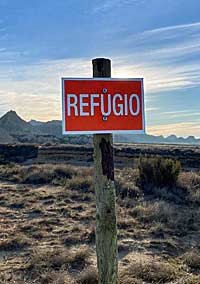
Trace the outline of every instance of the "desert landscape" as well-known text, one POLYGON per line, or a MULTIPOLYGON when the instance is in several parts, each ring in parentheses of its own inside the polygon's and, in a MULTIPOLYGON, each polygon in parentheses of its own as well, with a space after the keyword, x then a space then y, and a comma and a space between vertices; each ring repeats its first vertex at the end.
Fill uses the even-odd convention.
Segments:
MULTIPOLYGON (((92 147, 88 145, 84 147, 72 145, 36 147, 37 157, 19 159, 20 147, 31 147, 23 145, 7 145, 7 149, 18 147, 18 160, 6 161, 1 160, 0 177, 0 283, 25 284, 39 283, 60 284, 98 284, 96 263, 95 242, 95 197, 93 179, 92 147)), ((118 230, 119 284, 148 284, 152 283, 195 284, 200 283, 200 248, 199 244, 200 234, 200 191, 199 146, 190 146, 180 149, 172 144, 169 152, 169 146, 154 145, 150 146, 124 145, 119 144, 115 146, 116 165, 115 172, 117 204, 118 230), (158 172, 158 163, 163 172, 158 172), (147 168, 153 172, 146 172, 147 168), (166 153, 171 153, 170 158, 166 153)))
POLYGON ((200 284, 200 36, 200 0, 195 0, 66 0, 26 0, 16 1, 0 0, 0 284, 200 284))

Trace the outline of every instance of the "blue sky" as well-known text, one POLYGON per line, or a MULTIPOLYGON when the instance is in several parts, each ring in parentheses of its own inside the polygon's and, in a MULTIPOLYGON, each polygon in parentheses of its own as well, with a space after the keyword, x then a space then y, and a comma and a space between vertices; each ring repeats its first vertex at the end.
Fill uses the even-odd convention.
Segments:
POLYGON ((47 0, 43 1, 35 0, 0 0, 0 116, 9 110, 14 109, 25 119, 51 120, 61 118, 60 87, 60 80, 61 76, 88 77, 92 76, 91 59, 95 57, 108 57, 112 59, 112 70, 113 77, 145 77, 145 97, 147 132, 152 134, 163 135, 175 134, 179 136, 195 135, 200 138, 200 0, 194 0, 104 0, 47 0))

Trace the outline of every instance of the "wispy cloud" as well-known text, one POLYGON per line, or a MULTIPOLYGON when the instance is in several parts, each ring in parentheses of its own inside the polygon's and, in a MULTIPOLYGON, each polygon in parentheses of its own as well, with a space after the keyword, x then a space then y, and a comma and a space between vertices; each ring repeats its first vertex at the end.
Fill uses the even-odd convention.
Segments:
POLYGON ((103 1, 99 1, 99 3, 95 3, 94 12, 107 11, 112 8, 119 8, 125 6, 129 6, 135 4, 144 2, 144 0, 105 0, 103 1))
POLYGON ((195 64, 189 65, 180 65, 175 67, 174 65, 168 66, 155 66, 148 63, 145 64, 144 62, 140 64, 138 63, 136 64, 128 62, 128 59, 124 58, 115 61, 113 65, 114 67, 114 73, 113 71, 114 76, 123 77, 145 77, 145 84, 146 92, 151 93, 158 93, 164 91, 176 90, 183 88, 189 88, 193 87, 200 86, 200 69, 199 65, 195 64))
POLYGON ((126 42, 127 48, 126 52, 128 55, 119 57, 116 63, 117 72, 121 75, 126 74, 126 76, 141 76, 145 77, 147 91, 152 93, 168 90, 174 90, 183 88, 200 86, 200 40, 199 36, 200 32, 200 22, 191 24, 167 27, 152 30, 148 30, 132 36, 128 36, 126 42))
POLYGON ((196 35, 198 35, 200 30, 200 22, 197 22, 193 23, 187 23, 189 24, 171 26, 163 27, 150 30, 146 30, 142 32, 131 35, 128 36, 127 41, 128 42, 133 41, 134 39, 136 46, 147 42, 149 47, 149 43, 152 49, 153 45, 157 42, 157 45, 155 45, 155 49, 158 45, 176 45, 178 41, 179 43, 183 42, 187 43, 188 39, 192 40, 196 39, 197 41, 196 35))
POLYGON ((171 119, 178 118, 190 117, 194 119, 195 117, 200 119, 200 112, 198 108, 197 109, 193 109, 187 110, 189 109, 178 111, 173 111, 163 112, 159 112, 158 115, 161 116, 166 117, 171 119))
POLYGON ((148 38, 156 38, 161 36, 163 38, 160 40, 166 39, 170 39, 181 38, 183 33, 184 34, 186 38, 187 37, 191 35, 195 32, 198 32, 200 28, 200 22, 193 22, 195 23, 190 23, 181 25, 177 25, 162 27, 150 30, 146 30, 132 37, 134 38, 138 37, 137 38, 144 41, 148 38))
POLYGON ((149 134, 159 135, 161 134, 165 136, 171 135, 172 133, 176 133, 177 136, 181 136, 185 137, 189 135, 200 137, 200 131, 199 122, 196 122, 190 121, 188 122, 184 122, 168 124, 159 125, 148 127, 147 130, 149 134))

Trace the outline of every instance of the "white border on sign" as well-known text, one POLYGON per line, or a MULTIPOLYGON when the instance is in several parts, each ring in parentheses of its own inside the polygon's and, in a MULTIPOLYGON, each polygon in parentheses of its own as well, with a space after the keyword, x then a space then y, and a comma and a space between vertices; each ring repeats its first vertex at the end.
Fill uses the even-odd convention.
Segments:
POLYGON ((105 133, 122 134, 145 134, 145 121, 144 102, 144 79, 142 78, 94 78, 79 78, 67 77, 63 77, 62 79, 61 77, 62 83, 62 134, 64 135, 83 134, 87 135, 88 134, 101 134, 105 133), (65 107, 64 82, 67 81, 71 81, 69 80, 74 80, 78 81, 82 80, 91 81, 95 80, 104 81, 140 81, 141 83, 142 91, 141 89, 142 99, 142 126, 143 130, 108 130, 80 131, 65 131, 66 127, 65 122, 65 107))

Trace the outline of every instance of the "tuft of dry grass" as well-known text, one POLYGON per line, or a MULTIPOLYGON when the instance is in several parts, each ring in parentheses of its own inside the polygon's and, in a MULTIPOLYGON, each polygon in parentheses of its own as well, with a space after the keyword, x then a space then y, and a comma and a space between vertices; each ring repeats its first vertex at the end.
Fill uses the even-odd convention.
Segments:
POLYGON ((45 165, 21 166, 13 164, 11 165, 0 166, 0 179, 8 180, 13 181, 18 183, 31 184, 61 184, 65 183, 66 180, 72 178, 73 175, 76 175, 76 170, 75 172, 74 167, 67 165, 57 165, 51 164, 45 165))
POLYGON ((14 236, 10 238, 6 239, 0 240, 0 250, 8 251, 17 250, 21 250, 31 245, 31 240, 26 237, 26 236, 22 234, 18 234, 17 236, 14 236))
POLYGON ((188 251, 181 256, 181 258, 184 264, 186 264, 191 270, 195 272, 200 273, 200 251, 196 249, 192 249, 188 251))
POLYGON ((120 279, 123 284, 124 278, 126 279, 129 278, 134 280, 134 279, 145 281, 148 283, 166 283, 170 281, 172 281, 176 279, 180 276, 180 272, 177 267, 166 261, 157 257, 155 257, 143 254, 130 254, 127 258, 126 256, 126 261, 129 263, 126 268, 122 269, 120 272, 120 279))
POLYGON ((78 275, 77 280, 78 284, 98 284, 98 278, 97 271, 95 267, 88 267, 88 268, 81 272, 79 276, 78 275))
POLYGON ((28 269, 30 269, 35 272, 37 271, 49 269, 58 270, 66 268, 71 269, 80 270, 84 269, 85 265, 89 262, 89 260, 91 253, 91 248, 90 250, 88 246, 83 246, 76 250, 70 250, 62 248, 54 248, 51 250, 42 250, 42 251, 39 249, 34 251, 31 256, 30 260, 28 264, 28 269))
MULTIPOLYGON (((36 278, 33 283, 50 284, 69 284, 67 283, 73 284, 77 284, 74 279, 68 272, 64 270, 58 271, 52 271, 46 270, 48 271, 45 271, 36 278)), ((30 283, 32 284, 32 282, 30 283)))
POLYGON ((125 168, 126 169, 120 170, 116 170, 116 177, 115 181, 116 191, 116 195, 123 199, 124 198, 136 198, 142 194, 141 190, 136 186, 136 182, 138 178, 138 170, 125 168))
POLYGON ((38 276, 33 279, 29 279, 26 275, 25 278, 22 274, 18 274, 17 276, 11 273, 5 273, 2 276, 0 272, 0 283, 3 284, 8 284, 6 283, 13 284, 78 284, 76 280, 66 271, 61 271, 55 272, 49 271, 45 271, 40 275, 38 276))
POLYGON ((196 172, 182 172, 180 175, 179 179, 179 183, 181 187, 186 188, 190 196, 189 196, 191 201, 198 204, 199 206, 200 202, 200 173, 196 172))
POLYGON ((94 192, 93 182, 93 178, 90 176, 84 176, 86 177, 80 176, 74 176, 73 178, 66 183, 66 187, 72 190, 76 190, 82 192, 94 192))

